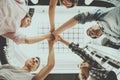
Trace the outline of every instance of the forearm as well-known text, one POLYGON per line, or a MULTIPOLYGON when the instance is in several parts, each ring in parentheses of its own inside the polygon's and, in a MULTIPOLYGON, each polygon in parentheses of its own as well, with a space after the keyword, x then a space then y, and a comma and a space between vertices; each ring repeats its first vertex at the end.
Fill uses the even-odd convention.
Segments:
POLYGON ((67 46, 71 45, 70 44, 69 42, 65 40, 63 40, 59 41, 67 46))
POLYGON ((49 52, 47 65, 52 66, 50 67, 54 67, 55 62, 54 51, 54 45, 52 44, 55 44, 51 42, 47 43, 49 44, 49 52))
POLYGON ((90 66, 98 68, 102 68, 102 66, 94 59, 88 54, 85 52, 87 51, 85 51, 81 48, 79 48, 79 46, 73 43, 72 42, 69 46, 69 47, 74 53, 75 51, 75 55, 76 54, 82 58, 82 59, 90 64, 90 66))
POLYGON ((50 26, 50 30, 52 30, 50 31, 55 30, 55 10, 58 0, 50 0, 49 7, 49 16, 50 26))
POLYGON ((66 22, 58 28, 52 33, 55 35, 57 35, 66 30, 72 27, 79 22, 73 18, 72 18, 66 22))
POLYGON ((53 68, 55 63, 55 61, 54 57, 55 59, 54 54, 54 48, 53 44, 54 46, 54 41, 48 41, 49 51, 47 63, 38 73, 35 77, 36 79, 37 80, 44 80, 53 68))
POLYGON ((31 44, 39 42, 44 40, 48 38, 51 34, 49 33, 47 34, 46 34, 42 36, 38 36, 30 37, 26 37, 25 42, 27 44, 31 44))
POLYGON ((51 7, 49 7, 49 16, 50 26, 50 30, 55 29, 55 19, 54 21, 55 17, 55 8, 51 7))

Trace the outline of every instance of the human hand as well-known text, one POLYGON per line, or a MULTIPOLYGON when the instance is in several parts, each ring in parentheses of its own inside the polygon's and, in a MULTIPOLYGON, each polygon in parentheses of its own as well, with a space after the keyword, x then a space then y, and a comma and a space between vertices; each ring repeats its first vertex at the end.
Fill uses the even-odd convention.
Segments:
POLYGON ((51 28, 50 31, 52 34, 55 30, 55 28, 51 28))
POLYGON ((53 35, 55 36, 55 40, 58 41, 59 41, 64 44, 68 46, 71 44, 66 40, 64 39, 59 35, 53 35))
POLYGON ((55 36, 52 34, 50 34, 49 38, 48 36, 48 41, 53 40, 55 40, 55 36))

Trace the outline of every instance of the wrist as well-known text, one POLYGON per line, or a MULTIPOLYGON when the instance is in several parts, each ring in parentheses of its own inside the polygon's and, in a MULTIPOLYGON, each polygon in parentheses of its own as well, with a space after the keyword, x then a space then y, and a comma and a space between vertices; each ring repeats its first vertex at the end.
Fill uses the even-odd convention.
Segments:
POLYGON ((71 48, 72 48, 76 45, 72 42, 71 42, 68 47, 71 48))

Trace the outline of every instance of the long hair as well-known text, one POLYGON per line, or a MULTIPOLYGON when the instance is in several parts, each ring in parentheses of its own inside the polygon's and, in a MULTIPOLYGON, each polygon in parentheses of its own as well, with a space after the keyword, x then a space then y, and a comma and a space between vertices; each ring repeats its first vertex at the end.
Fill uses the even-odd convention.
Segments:
MULTIPOLYGON (((81 78, 86 79, 88 78, 89 74, 89 67, 82 67, 81 70, 81 78)), ((86 63, 86 61, 84 61, 80 64, 85 63, 86 63)))

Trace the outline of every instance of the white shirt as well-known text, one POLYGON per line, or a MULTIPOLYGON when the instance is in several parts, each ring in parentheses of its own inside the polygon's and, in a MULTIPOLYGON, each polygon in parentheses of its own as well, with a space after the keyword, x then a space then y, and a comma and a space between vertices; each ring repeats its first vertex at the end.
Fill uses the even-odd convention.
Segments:
POLYGON ((25 1, 23 0, 0 0, 0 35, 4 36, 5 37, 9 38, 15 41, 17 42, 24 43, 22 42, 24 41, 20 42, 20 40, 22 38, 24 37, 19 37, 20 35, 19 36, 16 32, 19 27, 20 27, 21 21, 25 16, 27 12, 27 6, 25 6, 25 1), (13 39, 17 39, 15 38, 19 38, 16 40, 13 39), (18 40, 19 40, 18 42, 17 40, 18 40))

